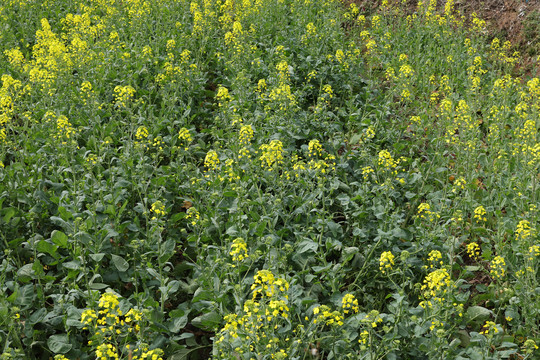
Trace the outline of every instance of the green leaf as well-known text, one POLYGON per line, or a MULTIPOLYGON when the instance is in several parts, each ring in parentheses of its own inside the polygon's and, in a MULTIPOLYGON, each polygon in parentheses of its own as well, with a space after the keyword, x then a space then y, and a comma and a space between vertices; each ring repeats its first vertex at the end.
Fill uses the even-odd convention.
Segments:
POLYGON ((63 232, 56 230, 52 232, 52 236, 51 238, 52 242, 62 248, 67 248, 68 242, 68 237, 63 232))
POLYGON ((492 311, 484 307, 480 306, 472 306, 467 309, 467 316, 468 314, 470 320, 475 320, 481 322, 488 320, 493 313, 492 311))
POLYGON ((56 249, 57 251, 57 246, 54 245, 45 240, 41 240, 36 244, 36 249, 37 251, 42 253, 46 253, 56 258, 57 256, 56 249))
POLYGON ((111 256, 113 263, 117 269, 121 272, 124 272, 128 270, 129 266, 128 262, 123 258, 117 255, 113 254, 111 254, 111 256))
POLYGON ((192 324, 204 330, 211 331, 215 330, 220 323, 221 321, 221 317, 217 312, 213 311, 208 313, 207 313, 200 316, 192 320, 192 324))
POLYGON ((318 248, 318 243, 315 242, 311 240, 302 240, 298 245, 298 247, 297 254, 301 254, 309 251, 316 252, 318 248))
POLYGON ((64 334, 60 335, 51 335, 47 341, 47 344, 50 351, 56 354, 64 354, 70 351, 73 345, 69 343, 69 341, 68 336, 64 334))
POLYGON ((101 261, 105 255, 104 253, 99 253, 95 254, 90 254, 89 257, 96 262, 101 262, 101 261))
POLYGON ((188 316, 190 311, 185 311, 178 309, 170 312, 171 321, 170 322, 168 326, 169 330, 174 333, 178 332, 186 326, 188 321, 188 316))
POLYGON ((15 304, 20 306, 24 308, 31 306, 36 295, 35 288, 34 290, 34 285, 30 284, 28 284, 18 289, 15 304))
POLYGON ((44 318, 47 313, 47 311, 43 308, 41 308, 32 313, 32 315, 28 318, 28 322, 30 325, 34 325, 40 322, 44 318))

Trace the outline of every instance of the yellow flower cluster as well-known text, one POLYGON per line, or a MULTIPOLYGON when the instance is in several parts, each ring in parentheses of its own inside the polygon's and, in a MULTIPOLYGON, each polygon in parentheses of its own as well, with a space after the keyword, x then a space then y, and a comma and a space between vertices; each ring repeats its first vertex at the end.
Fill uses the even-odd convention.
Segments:
POLYGON ((207 171, 211 171, 216 170, 220 162, 218 155, 215 150, 210 150, 206 155, 204 162, 204 165, 207 167, 207 171))
POLYGON ((56 120, 55 123, 56 130, 54 134, 53 133, 53 138, 60 141, 62 145, 66 145, 69 141, 74 144, 73 136, 77 133, 76 132, 72 125, 69 121, 67 117, 63 115, 57 116, 51 112, 47 112, 44 118, 48 121, 52 121, 56 120))
POLYGON ((423 219, 428 219, 431 223, 435 220, 440 218, 440 216, 438 213, 431 211, 431 208, 429 204, 425 203, 421 203, 418 207, 417 212, 418 216, 423 219))
POLYGON ((146 147, 147 145, 147 139, 149 135, 149 133, 148 129, 144 126, 140 126, 139 128, 138 126, 135 136, 135 144, 137 145, 141 145, 142 147, 146 147))
POLYGON ((369 324, 372 328, 376 328, 379 324, 383 322, 383 320, 381 316, 380 315, 379 311, 375 310, 371 310, 362 321, 364 323, 369 324))
POLYGON ((530 237, 532 234, 530 223, 528 220, 521 220, 518 224, 515 232, 516 236, 516 239, 521 240, 519 239, 524 240, 530 237))
MULTIPOLYGON (((450 287, 454 285, 447 270, 443 268, 441 269, 437 269, 427 275, 425 279, 421 288, 426 299, 432 299, 441 302, 444 300, 444 297, 450 287)), ((428 302, 428 305, 431 305, 431 302, 428 302)))
POLYGON ((351 294, 345 294, 343 298, 342 299, 342 307, 344 314, 348 314, 351 310, 354 313, 358 313, 359 309, 358 300, 351 294))
POLYGON ((227 88, 222 86, 219 86, 217 91, 216 98, 218 100, 219 104, 220 107, 225 105, 229 100, 230 102, 231 97, 227 88))
POLYGON ((314 157, 321 156, 322 154, 322 146, 318 140, 314 139, 315 140, 311 140, 308 145, 308 153, 310 157, 314 157))
POLYGON ((484 207, 482 206, 478 206, 474 211, 474 215, 473 217, 478 223, 487 221, 486 215, 486 211, 484 207))
POLYGON ((155 220, 165 215, 166 213, 165 209, 165 205, 162 201, 158 200, 159 201, 154 202, 151 207, 151 211, 154 215, 151 220, 155 220))
POLYGON ((386 251, 381 254, 379 261, 379 267, 380 271, 384 274, 386 274, 388 270, 391 270, 393 265, 394 265, 394 255, 390 252, 392 251, 386 251))
POLYGON ((284 158, 283 155, 283 143, 279 140, 273 140, 268 144, 264 144, 260 146, 261 155, 259 159, 262 163, 262 166, 270 171, 274 168, 274 166, 282 163, 284 158))
POLYGON ((188 151, 188 147, 189 145, 193 140, 192 136, 189 130, 185 128, 181 128, 178 134, 178 138, 180 141, 180 145, 184 147, 184 150, 188 151))
POLYGON ((125 108, 129 102, 134 96, 136 92, 134 88, 128 85, 124 86, 116 86, 114 90, 114 94, 115 102, 119 107, 125 108))
POLYGON ((244 302, 243 309, 243 314, 229 314, 224 317, 225 325, 216 335, 215 345, 219 352, 219 359, 229 359, 231 349, 240 354, 255 353, 257 348, 269 354, 273 354, 275 359, 286 359, 287 353, 278 348, 279 339, 271 335, 273 331, 289 322, 289 312, 287 290, 289 285, 283 278, 276 278, 270 270, 260 270, 254 277, 254 283, 251 288, 254 292, 252 298, 244 302), (245 340, 240 343, 236 340, 245 340))
POLYGON ((490 265, 490 274, 496 279, 501 279, 504 277, 506 270, 506 266, 505 259, 501 256, 497 256, 495 257, 494 257, 490 265))
MULTIPOLYGON (((276 278, 272 272, 268 270, 259 270, 254 277, 254 282, 251 286, 251 290, 253 290, 253 301, 259 296, 273 297, 277 292, 285 293, 289 288, 289 283, 285 279, 281 278, 276 278)), ((287 295, 284 296, 287 298, 287 295)))
POLYGON ((236 238, 233 242, 231 246, 231 249, 229 253, 232 256, 232 260, 236 262, 237 261, 243 261, 247 256, 247 245, 244 239, 242 238, 236 238))
POLYGON ((99 310, 89 309, 84 310, 81 315, 81 322, 84 326, 83 329, 89 330, 92 335, 92 340, 88 340, 88 345, 94 346, 96 358, 101 360, 116 359, 123 358, 123 349, 131 354, 130 358, 134 360, 149 359, 158 360, 163 353, 161 349, 156 349, 148 351, 147 346, 143 344, 139 347, 124 341, 124 349, 117 348, 117 340, 122 339, 129 339, 129 336, 138 336, 141 330, 140 322, 144 320, 142 312, 132 307, 125 315, 120 308, 120 298, 114 293, 105 292, 101 296, 98 302, 98 306, 99 310))
POLYGON ((430 264, 430 268, 432 269, 436 267, 441 266, 443 265, 442 256, 441 252, 437 250, 432 250, 428 255, 428 259, 427 259, 430 264))
POLYGON ((239 140, 241 146, 246 146, 250 144, 252 139, 254 135, 254 131, 251 125, 244 125, 240 127, 239 140))
POLYGON ((313 321, 314 324, 321 323, 332 326, 341 326, 345 323, 343 322, 344 318, 343 315, 338 311, 331 311, 330 307, 326 305, 321 305, 313 308, 313 314, 317 316, 315 318, 313 321))
POLYGON ((200 214, 198 210, 194 207, 190 207, 186 212, 186 219, 191 219, 190 223, 194 226, 195 225, 196 225, 200 218, 200 214))
POLYGON ((539 257, 540 255, 540 246, 538 245, 533 245, 529 247, 528 252, 528 259, 529 261, 533 261, 535 257, 539 257))
POLYGON ((478 258, 480 254, 480 249, 479 245, 475 242, 472 242, 467 245, 467 253, 471 259, 478 259, 478 258))
POLYGON ((498 333, 499 331, 495 322, 490 321, 486 321, 485 325, 483 326, 483 330, 479 333, 487 336, 491 336, 498 333))

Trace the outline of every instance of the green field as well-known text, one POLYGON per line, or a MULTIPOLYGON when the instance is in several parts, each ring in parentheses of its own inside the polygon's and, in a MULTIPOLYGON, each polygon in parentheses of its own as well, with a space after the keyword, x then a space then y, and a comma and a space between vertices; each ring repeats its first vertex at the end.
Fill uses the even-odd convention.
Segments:
POLYGON ((478 16, 462 16, 452 1, 411 4, 384 1, 375 11, 332 0, 3 0, 0 11, 0 359, 152 359, 228 359, 232 360, 301 359, 540 359, 540 78, 520 77, 521 56, 503 39, 495 38, 478 16))

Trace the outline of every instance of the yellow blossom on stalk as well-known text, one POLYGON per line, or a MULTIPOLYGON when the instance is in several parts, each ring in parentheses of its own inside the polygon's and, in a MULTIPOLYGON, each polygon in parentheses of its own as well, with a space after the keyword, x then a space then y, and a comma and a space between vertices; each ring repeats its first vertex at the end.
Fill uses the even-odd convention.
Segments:
POLYGON ((166 50, 167 52, 171 52, 175 48, 176 44, 176 41, 173 39, 171 39, 167 41, 166 46, 166 50))
POLYGON ((220 107, 221 106, 231 99, 229 92, 227 88, 222 86, 219 86, 217 92, 216 97, 219 102, 220 107))
POLYGON ((486 321, 485 325, 483 326, 483 330, 479 333, 488 336, 493 336, 493 335, 498 333, 499 331, 495 322, 490 321, 486 321))
POLYGON ((523 347, 524 351, 528 354, 532 354, 534 351, 539 349, 539 348, 536 343, 533 339, 528 339, 524 342, 523 347))
POLYGON ((307 34, 311 36, 316 35, 316 26, 312 23, 314 22, 311 22, 307 24, 306 29, 307 34))
POLYGON ((428 261, 430 264, 430 268, 433 268, 438 266, 438 265, 442 266, 443 265, 442 256, 441 252, 437 250, 432 250, 428 255, 428 261))
POLYGON ((191 222, 189 222, 193 225, 197 225, 196 224, 200 218, 200 214, 198 210, 194 207, 190 207, 186 212, 186 219, 191 219, 191 222))
POLYGON ((313 314, 316 315, 315 319, 312 321, 316 324, 317 323, 323 322, 327 325, 334 326, 339 326, 343 325, 343 315, 337 311, 331 311, 330 307, 326 305, 321 305, 313 309, 313 314))
POLYGON ((157 348, 157 349, 150 350, 142 352, 140 359, 143 360, 147 359, 150 360, 163 360, 162 354, 163 355, 164 355, 164 351, 161 349, 157 348))
POLYGON ((533 245, 529 247, 528 252, 528 259, 529 261, 533 261, 535 257, 539 257, 540 255, 540 246, 538 245, 533 245))
POLYGON ((480 254, 480 249, 479 245, 475 242, 472 242, 467 245, 467 254, 468 254, 470 258, 474 259, 478 259, 478 258, 480 254))
POLYGON ((463 177, 458 177, 454 182, 452 190, 453 193, 456 193, 461 190, 465 189, 466 181, 463 177))
POLYGON ((530 223, 528 220, 521 220, 518 224, 515 232, 517 240, 518 239, 524 240, 530 237, 532 233, 530 223))
POLYGON ((284 158, 283 155, 283 143, 279 140, 272 140, 269 144, 265 144, 261 145, 260 150, 262 154, 259 159, 263 162, 262 166, 265 167, 265 166, 271 171, 274 165, 278 165, 282 163, 284 158))
POLYGON ((374 173, 374 169, 369 166, 367 166, 362 168, 362 173, 364 181, 368 181, 369 179, 369 174, 370 174, 374 173))
POLYGON ((56 356, 55 354, 54 360, 69 360, 68 358, 63 355, 59 354, 57 354, 56 356))
POLYGON ((504 258, 500 256, 496 256, 492 261, 490 265, 490 274, 496 279, 501 279, 504 277, 506 270, 506 265, 505 260, 504 258))
POLYGON ((6 131, 4 128, 0 128, 0 144, 5 143, 7 138, 6 131))
POLYGON ((163 148, 164 144, 163 140, 161 136, 158 136, 153 139, 152 146, 159 151, 163 151, 163 148))
POLYGON ((352 294, 345 294, 342 300, 342 306, 344 314, 348 314, 351 309, 353 313, 358 313, 359 310, 358 301, 352 294))
POLYGON ((358 342, 363 345, 366 345, 369 338, 369 333, 366 329, 359 334, 360 336, 358 342))
POLYGON ((381 254, 379 261, 379 267, 380 271, 384 274, 386 274, 388 270, 392 269, 392 267, 395 263, 394 262, 394 255, 390 252, 392 251, 386 251, 381 254))
POLYGON ((115 102, 118 106, 126 108, 128 103, 134 96, 136 92, 134 88, 128 85, 126 86, 116 86, 114 90, 114 94, 115 102))
POLYGON ((314 139, 315 140, 311 140, 308 145, 308 152, 310 157, 314 157, 321 156, 322 154, 322 146, 318 140, 314 139))
POLYGON ((429 204, 425 203, 421 203, 418 207, 417 212, 418 216, 423 219, 427 219, 431 222, 432 222, 436 219, 440 218, 440 216, 438 213, 431 211, 431 208, 429 204))
POLYGON ((93 322, 93 320, 98 318, 98 316, 94 310, 92 309, 86 309, 88 310, 84 310, 81 315, 81 322, 86 325, 89 324, 93 322))
POLYGON ((395 71, 393 67, 388 67, 386 70, 385 75, 386 73, 386 79, 390 81, 396 78, 395 73, 395 71))
POLYGON ((229 253, 232 257, 233 262, 234 261, 240 261, 244 260, 247 256, 247 245, 244 239, 242 238, 238 238, 233 241, 233 242, 231 246, 231 249, 229 253))
POLYGON ((159 201, 154 202, 151 207, 151 211, 154 215, 151 220, 155 220, 162 216, 166 214, 165 210, 165 206, 162 202, 158 200, 159 201))
MULTIPOLYGON (((254 277, 254 282, 251 286, 251 290, 253 290, 253 300, 257 299, 259 295, 268 297, 269 298, 273 297, 279 291, 285 293, 289 288, 289 283, 285 279, 281 278, 276 278, 272 272, 268 270, 259 270, 254 277)), ((286 294, 284 298, 289 298, 286 294)))
POLYGON ((135 136, 135 144, 137 145, 141 145, 144 147, 146 147, 146 141, 149 135, 149 133, 148 129, 144 126, 140 126, 139 128, 138 126, 135 136))
POLYGON ((142 52, 143 56, 147 57, 151 57, 152 55, 152 49, 149 45, 143 47, 142 52))
POLYGON ((474 214, 473 218, 479 223, 483 221, 483 222, 487 221, 487 218, 485 217, 486 213, 486 211, 484 207, 483 206, 479 206, 474 210, 474 214))
POLYGON ((187 152, 188 148, 189 145, 193 140, 192 136, 189 130, 185 128, 181 128, 178 134, 178 138, 181 142, 181 147, 182 145, 187 152))
POLYGON ((430 298, 440 301, 444 300, 444 295, 447 292, 448 288, 452 286, 452 282, 449 274, 447 270, 443 268, 435 270, 427 275, 425 279, 421 288, 425 297, 429 299, 430 298))
POLYGON ((56 128, 57 132, 52 136, 56 139, 63 139, 62 144, 67 144, 67 140, 71 139, 74 134, 75 134, 75 130, 71 124, 66 116, 62 115, 57 118, 56 123, 56 128))
POLYGON ((239 139, 240 145, 245 146, 251 143, 252 138, 253 140, 254 133, 253 129, 251 125, 243 125, 240 129, 239 139))
POLYGON ((392 170, 396 168, 398 163, 387 150, 381 150, 378 155, 378 165, 383 168, 388 170, 392 170))
POLYGON ((379 324, 383 322, 382 318, 377 310, 373 310, 368 313, 364 319, 363 318, 361 322, 370 324, 372 328, 376 328, 379 324))
POLYGON ((101 308, 113 310, 119 307, 119 302, 118 298, 115 294, 106 292, 101 295, 101 296, 97 305, 101 308))
POLYGON ((210 150, 206 155, 204 162, 204 165, 207 167, 208 171, 216 170, 220 162, 219 158, 217 154, 214 150, 210 150))

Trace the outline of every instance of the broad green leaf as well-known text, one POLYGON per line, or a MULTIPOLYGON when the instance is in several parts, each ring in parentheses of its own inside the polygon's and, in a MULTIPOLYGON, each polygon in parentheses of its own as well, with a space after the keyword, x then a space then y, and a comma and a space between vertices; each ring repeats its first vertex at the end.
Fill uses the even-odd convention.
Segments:
POLYGON ((52 242, 62 248, 67 248, 68 242, 68 237, 63 232, 56 230, 52 232, 52 234, 51 238, 52 242))
POLYGON ((300 254, 304 253, 309 251, 316 252, 318 248, 318 243, 315 242, 311 240, 303 240, 298 244, 298 248, 297 253, 300 254))
POLYGON ((113 263, 118 270, 122 272, 124 272, 128 270, 129 266, 128 262, 123 258, 117 255, 113 254, 111 254, 111 256, 113 263))
POLYGON ((221 320, 221 317, 217 312, 213 311, 208 313, 207 313, 200 316, 192 320, 192 324, 204 330, 211 331, 215 330, 218 325, 219 325, 221 320))
POLYGON ((50 351, 57 354, 65 354, 71 350, 73 345, 69 343, 69 341, 68 336, 64 334, 60 335, 51 335, 47 341, 47 345, 50 351))

